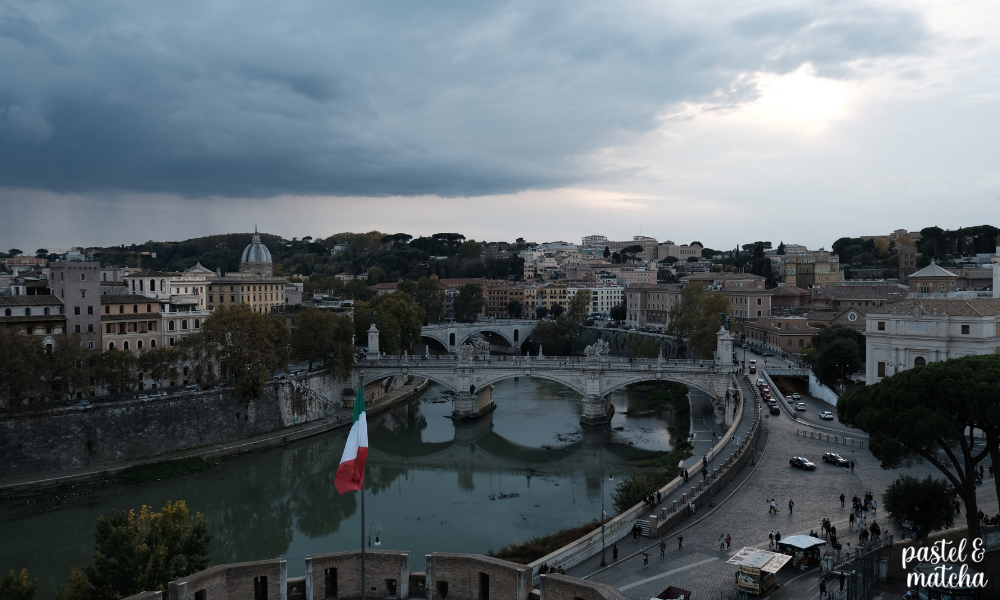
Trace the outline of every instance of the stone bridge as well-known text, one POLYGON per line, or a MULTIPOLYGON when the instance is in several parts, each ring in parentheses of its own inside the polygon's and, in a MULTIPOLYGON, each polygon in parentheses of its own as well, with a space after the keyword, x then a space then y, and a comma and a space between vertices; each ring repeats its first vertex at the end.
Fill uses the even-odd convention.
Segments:
POLYGON ((519 348, 536 327, 538 321, 524 320, 485 320, 472 323, 446 323, 424 326, 421 331, 421 337, 435 340, 444 346, 448 351, 453 353, 474 334, 485 332, 493 333, 501 337, 513 348, 519 348))
POLYGON ((538 377, 563 384, 581 394, 583 405, 581 422, 587 426, 609 422, 615 407, 607 400, 610 393, 629 384, 650 381, 673 381, 704 391, 715 399, 725 396, 729 381, 729 371, 710 361, 651 359, 628 359, 604 356, 576 357, 497 357, 465 354, 460 356, 414 357, 406 355, 358 360, 352 375, 352 385, 356 387, 361 376, 368 382, 399 374, 425 377, 455 392, 454 420, 474 419, 494 408, 491 384, 514 377, 538 377))

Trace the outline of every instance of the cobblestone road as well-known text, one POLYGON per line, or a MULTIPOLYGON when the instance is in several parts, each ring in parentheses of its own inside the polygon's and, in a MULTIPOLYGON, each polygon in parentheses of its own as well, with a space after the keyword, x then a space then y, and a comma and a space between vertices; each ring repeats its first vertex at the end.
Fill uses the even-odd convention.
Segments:
MULTIPOLYGON (((658 540, 642 538, 636 543, 629 537, 619 542, 620 560, 599 573, 599 556, 571 569, 570 574, 614 585, 636 600, 648 600, 671 584, 691 590, 693 597, 711 599, 734 590, 734 567, 724 563, 743 546, 768 547, 768 532, 773 529, 784 537, 818 531, 823 518, 830 518, 837 527, 842 543, 857 541, 856 533, 848 530, 847 520, 852 496, 872 491, 878 500, 888 484, 903 472, 920 477, 940 474, 930 465, 918 464, 906 469, 885 471, 868 451, 797 436, 796 429, 804 429, 806 425, 794 422, 784 413, 767 419, 767 434, 758 445, 758 456, 763 452, 756 469, 748 468, 715 497, 722 501, 711 514, 699 521, 685 523, 663 537, 667 545, 665 559, 659 559, 658 540), (854 471, 820 462, 822 453, 836 451, 857 463, 854 471), (794 455, 802 455, 817 463, 817 471, 811 472, 790 468, 788 461, 794 455), (729 534, 733 538, 731 551, 719 550, 720 534, 729 534), (649 566, 643 566, 641 555, 631 556, 641 548, 652 546, 649 566), (768 502, 773 497, 779 506, 778 514, 768 514, 768 502), (842 492, 847 496, 847 507, 842 509, 838 498, 842 492), (676 538, 679 530, 684 539, 683 549, 678 549, 676 538), (795 501, 794 512, 787 510, 789 498, 795 501)), ((787 566, 778 576, 779 588, 771 591, 763 598, 806 600, 818 597, 819 570, 795 571, 787 566)), ((993 515, 998 509, 993 485, 980 487, 979 500, 985 510, 993 515)), ((901 535, 880 515, 869 515, 869 521, 876 519, 885 532, 901 535)), ((834 421, 829 427, 843 428, 834 421)))

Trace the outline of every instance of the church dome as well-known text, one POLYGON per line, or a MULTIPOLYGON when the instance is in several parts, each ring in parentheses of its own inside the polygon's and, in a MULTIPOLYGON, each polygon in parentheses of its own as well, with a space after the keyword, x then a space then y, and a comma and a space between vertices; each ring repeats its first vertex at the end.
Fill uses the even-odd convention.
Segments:
POLYGON ((241 259, 241 263, 272 263, 271 254, 265 245, 261 242, 259 234, 255 231, 251 243, 244 249, 241 259))

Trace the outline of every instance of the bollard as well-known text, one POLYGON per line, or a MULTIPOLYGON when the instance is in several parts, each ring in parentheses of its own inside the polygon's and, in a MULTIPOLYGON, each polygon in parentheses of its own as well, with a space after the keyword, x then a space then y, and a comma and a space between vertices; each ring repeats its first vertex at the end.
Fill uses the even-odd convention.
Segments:
MULTIPOLYGON (((675 512, 678 508, 678 501, 674 500, 671 505, 671 512, 675 512)), ((682 500, 686 501, 686 497, 682 497, 682 500)))

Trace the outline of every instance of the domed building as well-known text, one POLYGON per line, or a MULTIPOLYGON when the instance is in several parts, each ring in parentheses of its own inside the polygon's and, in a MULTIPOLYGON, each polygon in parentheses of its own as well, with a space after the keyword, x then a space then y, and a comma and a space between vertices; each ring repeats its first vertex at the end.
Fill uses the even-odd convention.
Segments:
POLYGON ((255 232, 250 243, 243 251, 239 267, 239 271, 243 273, 250 273, 262 277, 273 277, 273 267, 271 255, 268 249, 261 241, 260 236, 255 227, 255 232))

